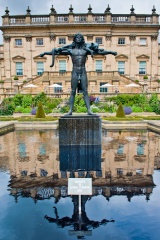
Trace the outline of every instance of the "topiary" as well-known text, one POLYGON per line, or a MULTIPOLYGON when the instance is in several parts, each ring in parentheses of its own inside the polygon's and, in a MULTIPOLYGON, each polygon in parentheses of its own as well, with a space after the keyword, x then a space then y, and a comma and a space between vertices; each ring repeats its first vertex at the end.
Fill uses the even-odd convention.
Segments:
POLYGON ((125 116, 124 110, 122 104, 123 103, 120 103, 117 110, 116 115, 116 117, 120 118, 124 118, 125 116))
POLYGON ((41 102, 38 103, 38 108, 36 112, 36 118, 45 118, 45 113, 41 102))

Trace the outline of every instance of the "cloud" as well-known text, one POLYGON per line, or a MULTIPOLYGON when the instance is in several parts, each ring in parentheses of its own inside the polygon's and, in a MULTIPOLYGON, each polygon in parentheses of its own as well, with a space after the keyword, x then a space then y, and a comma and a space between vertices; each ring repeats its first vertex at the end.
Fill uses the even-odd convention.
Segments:
MULTIPOLYGON (((109 1, 103 0, 94 1, 88 0, 69 0, 71 1, 63 0, 45 0, 47 1, 41 0, 4 0, 6 1, 0 0, 0 12, 1 16, 5 14, 5 10, 7 6, 10 12, 10 15, 24 15, 26 14, 26 10, 29 6, 31 10, 31 14, 48 14, 50 13, 50 9, 52 5, 59 14, 62 13, 68 13, 70 5, 71 3, 74 10, 72 11, 75 13, 87 13, 88 11, 89 4, 91 4, 93 13, 104 13, 104 12, 108 5, 109 4, 111 8, 111 12, 114 14, 129 14, 131 6, 133 5, 135 9, 135 13, 140 14, 140 13, 145 14, 152 14, 152 10, 154 4, 157 10, 157 13, 160 13, 160 7, 159 0, 140 0, 142 1, 136 0, 130 0, 132 1, 125 0, 121 1, 115 0, 107 0, 109 1)), ((2 42, 2 38, 0 35, 0 42, 2 42)), ((1 21, 0 19, 0 23, 1 25, 1 21)))

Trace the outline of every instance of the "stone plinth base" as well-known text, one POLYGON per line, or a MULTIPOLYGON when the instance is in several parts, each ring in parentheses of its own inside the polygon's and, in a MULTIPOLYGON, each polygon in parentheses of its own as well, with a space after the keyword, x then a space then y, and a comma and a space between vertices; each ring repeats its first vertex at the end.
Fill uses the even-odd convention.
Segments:
POLYGON ((97 116, 64 116, 59 119, 59 142, 60 164, 60 171, 84 170, 101 170, 101 119, 97 116))

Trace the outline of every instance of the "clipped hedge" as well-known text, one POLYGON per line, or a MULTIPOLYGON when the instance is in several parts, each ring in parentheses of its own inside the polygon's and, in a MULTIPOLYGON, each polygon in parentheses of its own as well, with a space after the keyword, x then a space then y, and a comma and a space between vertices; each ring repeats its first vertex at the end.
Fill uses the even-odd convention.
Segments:
POLYGON ((36 113, 36 118, 45 118, 45 114, 41 101, 40 103, 39 101, 38 106, 36 113))
POLYGON ((122 103, 120 103, 117 110, 116 115, 116 117, 121 118, 125 118, 125 113, 123 108, 122 103))

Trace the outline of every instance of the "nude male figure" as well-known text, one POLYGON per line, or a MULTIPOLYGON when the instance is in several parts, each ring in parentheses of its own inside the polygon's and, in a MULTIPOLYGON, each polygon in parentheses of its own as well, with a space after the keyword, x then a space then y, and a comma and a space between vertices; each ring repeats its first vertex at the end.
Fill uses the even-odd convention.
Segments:
POLYGON ((76 91, 79 81, 81 86, 82 92, 84 96, 84 100, 87 108, 88 115, 95 115, 91 112, 90 107, 90 102, 88 94, 88 82, 86 70, 85 65, 88 54, 89 55, 93 56, 94 55, 106 55, 108 54, 117 55, 117 52, 107 51, 98 48, 97 44, 91 43, 93 44, 87 44, 85 43, 83 35, 79 33, 75 34, 73 39, 73 43, 67 46, 57 49, 53 49, 52 52, 46 52, 39 55, 42 57, 45 55, 52 55, 52 67, 54 64, 54 55, 70 55, 72 60, 73 66, 71 78, 71 84, 70 105, 70 109, 67 115, 72 115, 72 114, 76 92, 76 91))

